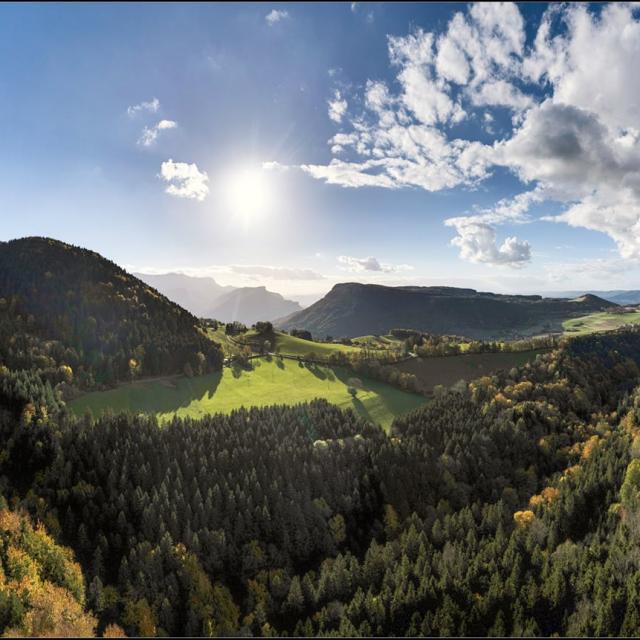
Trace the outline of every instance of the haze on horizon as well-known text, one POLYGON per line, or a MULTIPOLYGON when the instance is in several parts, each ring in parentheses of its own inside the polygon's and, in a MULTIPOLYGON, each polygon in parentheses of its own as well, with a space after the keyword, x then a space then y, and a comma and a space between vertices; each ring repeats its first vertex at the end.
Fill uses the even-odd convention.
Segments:
POLYGON ((3 162, 1 241, 29 235, 49 236, 97 251, 132 271, 148 273, 178 272, 211 276, 222 285, 261 286, 306 303, 318 298, 338 282, 467 286, 486 291, 513 292, 638 288, 640 272, 640 88, 640 7, 632 4, 412 4, 408 3, 264 4, 36 4, 0 4, 0 156, 3 162))

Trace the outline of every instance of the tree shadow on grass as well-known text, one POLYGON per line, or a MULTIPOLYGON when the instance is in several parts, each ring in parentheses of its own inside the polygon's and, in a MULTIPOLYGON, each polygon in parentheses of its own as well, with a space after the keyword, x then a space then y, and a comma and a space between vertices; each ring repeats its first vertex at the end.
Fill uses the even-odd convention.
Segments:
POLYGON ((369 422, 375 422, 371 416, 367 409, 360 399, 356 396, 352 398, 352 405, 355 412, 361 417, 365 420, 369 422))
POLYGON ((172 414, 182 408, 186 408, 194 401, 206 398, 213 398, 222 379, 222 372, 216 372, 211 374, 189 378, 185 377, 176 378, 174 386, 167 386, 161 381, 150 381, 144 385, 126 385, 107 391, 90 393, 80 397, 73 408, 75 413, 80 414, 84 412, 85 407, 89 407, 95 416, 101 415, 108 409, 115 411, 128 411, 133 413, 172 414))
POLYGON ((327 370, 322 368, 316 364, 311 363, 307 363, 307 369, 316 377, 321 380, 326 380, 328 377, 327 370))

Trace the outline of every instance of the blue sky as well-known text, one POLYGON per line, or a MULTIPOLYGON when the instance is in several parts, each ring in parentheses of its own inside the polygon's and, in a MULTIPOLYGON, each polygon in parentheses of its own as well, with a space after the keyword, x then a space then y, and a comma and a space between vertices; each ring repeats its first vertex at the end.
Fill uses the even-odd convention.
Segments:
POLYGON ((496 5, 387 3, 194 4, 0 4, 0 84, 1 240, 41 234, 91 248, 131 269, 209 274, 224 284, 261 285, 307 302, 340 281, 460 285, 498 291, 631 288, 639 286, 640 226, 640 84, 634 72, 640 65, 639 10, 623 5, 496 5))

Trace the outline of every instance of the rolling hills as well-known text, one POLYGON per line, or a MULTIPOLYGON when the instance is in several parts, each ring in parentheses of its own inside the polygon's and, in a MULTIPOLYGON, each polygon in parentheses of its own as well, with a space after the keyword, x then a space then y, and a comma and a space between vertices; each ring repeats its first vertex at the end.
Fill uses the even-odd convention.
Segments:
POLYGON ((203 373, 221 368, 223 354, 218 345, 209 339, 194 316, 112 262, 94 252, 49 238, 29 237, 0 243, 0 362, 14 369, 36 368, 48 374, 53 382, 64 380, 87 388, 142 376, 159 375, 182 372, 187 367, 203 373))
POLYGON ((575 299, 543 298, 539 296, 503 295, 450 287, 391 287, 379 285, 354 283, 338 284, 321 300, 281 322, 280 327, 287 330, 296 328, 305 329, 318 336, 353 337, 370 334, 385 334, 392 328, 405 328, 440 334, 456 334, 478 339, 501 339, 561 330, 561 323, 568 318, 618 306, 593 295, 585 295, 575 299))

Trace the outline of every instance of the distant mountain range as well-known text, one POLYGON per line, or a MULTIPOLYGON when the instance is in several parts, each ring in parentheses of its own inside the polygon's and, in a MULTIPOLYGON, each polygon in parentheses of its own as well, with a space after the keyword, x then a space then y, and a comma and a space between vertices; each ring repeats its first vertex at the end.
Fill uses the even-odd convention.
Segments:
POLYGON ((209 313, 215 300, 234 289, 233 287, 219 285, 212 277, 195 277, 177 273, 171 273, 156 275, 133 273, 134 276, 156 289, 168 298, 189 311, 197 317, 210 317, 209 313))
POLYGON ((337 284, 324 298, 309 307, 280 321, 279 327, 289 330, 296 328, 309 330, 315 336, 351 337, 373 334, 384 334, 393 328, 405 328, 441 334, 457 334, 479 339, 509 338, 559 330, 563 319, 617 306, 616 304, 594 295, 585 295, 575 298, 546 298, 536 295, 503 295, 451 287, 399 287, 354 283, 337 284))
POLYGON ((237 320, 247 325, 251 325, 260 320, 276 320, 302 310, 301 304, 286 299, 280 294, 268 291, 264 286, 238 288, 226 293, 217 299, 211 308, 210 317, 227 322, 237 320))
POLYGON ((612 290, 610 291, 579 291, 560 292, 546 293, 547 296, 556 298, 559 297, 563 297, 572 298, 581 295, 587 294, 594 295, 611 302, 621 305, 631 305, 640 304, 640 290, 612 290))
POLYGON ((198 317, 214 318, 223 322, 239 321, 249 326, 259 320, 273 321, 303 310, 298 302, 285 299, 282 295, 267 290, 264 286, 254 287, 242 287, 222 286, 210 277, 195 277, 177 273, 154 275, 136 273, 134 275, 198 317))

